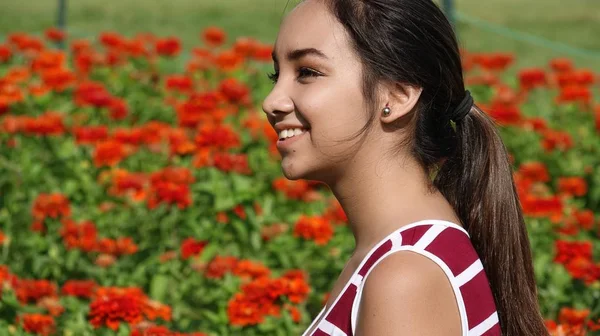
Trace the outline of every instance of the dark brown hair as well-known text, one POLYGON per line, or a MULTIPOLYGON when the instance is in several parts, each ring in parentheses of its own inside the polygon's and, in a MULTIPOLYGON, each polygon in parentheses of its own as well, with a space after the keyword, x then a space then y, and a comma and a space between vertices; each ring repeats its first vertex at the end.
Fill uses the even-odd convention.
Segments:
POLYGON ((370 129, 378 115, 380 103, 376 99, 376 85, 381 82, 399 82, 423 88, 409 130, 411 134, 398 148, 410 148, 411 153, 420 163, 425 171, 435 175, 430 187, 438 189, 455 209, 483 264, 494 296, 503 336, 526 336, 548 335, 539 310, 530 244, 506 149, 492 119, 475 105, 464 119, 456 122, 454 130, 449 120, 456 120, 455 109, 465 95, 462 66, 456 35, 451 25, 441 10, 431 0, 324 0, 331 12, 346 29, 353 48, 363 63, 363 92, 366 101, 373 109, 370 120, 359 134, 370 129))

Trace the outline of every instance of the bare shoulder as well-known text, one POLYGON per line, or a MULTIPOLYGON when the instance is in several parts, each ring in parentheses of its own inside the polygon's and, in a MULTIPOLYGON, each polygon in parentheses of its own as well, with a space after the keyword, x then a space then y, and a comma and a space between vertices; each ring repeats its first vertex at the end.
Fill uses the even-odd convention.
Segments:
POLYGON ((460 315, 451 284, 444 272, 436 263, 427 257, 411 251, 399 251, 388 256, 375 266, 365 281, 359 308, 356 327, 356 336, 364 336, 377 335, 386 336, 399 335, 406 336, 417 335, 421 336, 436 335, 461 336, 461 330, 460 315))

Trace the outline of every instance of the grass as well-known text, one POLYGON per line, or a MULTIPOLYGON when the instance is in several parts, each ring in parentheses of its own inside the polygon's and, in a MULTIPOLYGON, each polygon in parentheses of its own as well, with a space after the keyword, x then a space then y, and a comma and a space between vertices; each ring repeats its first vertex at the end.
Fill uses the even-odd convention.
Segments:
MULTIPOLYGON (((217 25, 224 28, 232 38, 239 36, 253 36, 265 42, 274 42, 287 0, 126 0, 114 1, 84 0, 68 1, 67 27, 73 36, 96 36, 100 31, 111 30, 128 35, 147 30, 162 36, 173 35, 180 37, 187 48, 199 44, 199 31, 210 25, 217 25)), ((584 49, 595 53, 596 57, 573 56, 568 53, 539 46, 505 37, 471 24, 459 22, 457 27, 462 45, 473 51, 503 51, 514 52, 519 60, 517 66, 544 65, 549 59, 559 56, 571 57, 577 66, 600 70, 600 17, 600 2, 596 0, 574 0, 567 4, 564 0, 484 0, 455 0, 457 10, 466 15, 482 19, 488 22, 577 48, 584 49)), ((5 13, 0 21, 0 36, 16 31, 37 33, 55 24, 57 0, 24 1, 18 0, 0 0, 0 12, 5 13)), ((289 0, 288 11, 297 0, 289 0)))

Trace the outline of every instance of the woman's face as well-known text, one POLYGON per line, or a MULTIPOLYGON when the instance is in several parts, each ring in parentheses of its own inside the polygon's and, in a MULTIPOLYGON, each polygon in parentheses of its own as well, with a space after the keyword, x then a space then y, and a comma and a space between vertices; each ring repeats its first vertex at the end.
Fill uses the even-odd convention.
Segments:
POLYGON ((321 0, 306 0, 296 7, 283 21, 274 48, 274 62, 276 82, 273 88, 264 101, 263 108, 271 124, 279 135, 277 146, 282 158, 282 171, 288 179, 307 179, 325 181, 335 180, 351 158, 356 144, 360 137, 355 140, 345 140, 359 131, 368 120, 362 90, 361 65, 357 56, 351 48, 347 34, 342 26, 330 13, 321 0), (303 128, 300 134, 282 141, 281 130, 303 128))

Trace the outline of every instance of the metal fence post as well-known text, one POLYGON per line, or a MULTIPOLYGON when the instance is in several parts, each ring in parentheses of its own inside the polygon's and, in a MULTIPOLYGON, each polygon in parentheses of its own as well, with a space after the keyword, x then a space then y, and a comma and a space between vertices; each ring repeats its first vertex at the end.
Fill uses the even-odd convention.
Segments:
MULTIPOLYGON (((57 23, 56 25, 60 30, 65 31, 66 27, 66 0, 58 0, 57 19, 57 23)), ((60 41, 58 46, 62 49, 64 49, 64 41, 60 41)))

